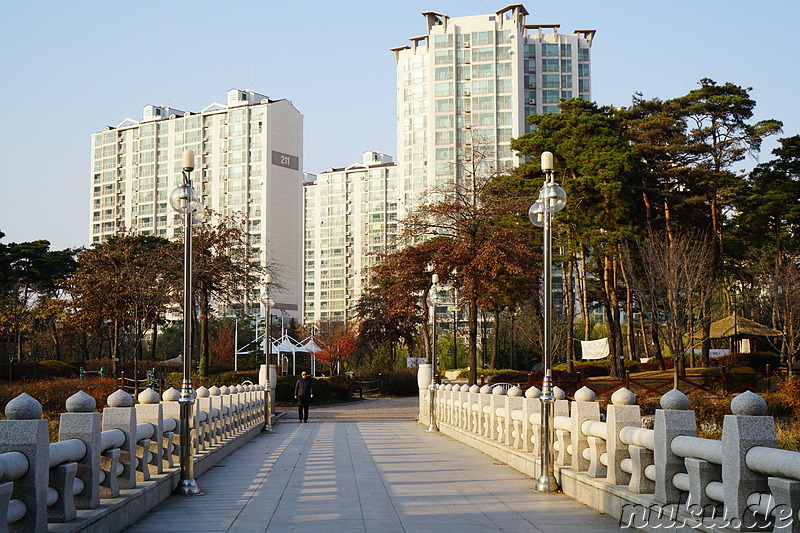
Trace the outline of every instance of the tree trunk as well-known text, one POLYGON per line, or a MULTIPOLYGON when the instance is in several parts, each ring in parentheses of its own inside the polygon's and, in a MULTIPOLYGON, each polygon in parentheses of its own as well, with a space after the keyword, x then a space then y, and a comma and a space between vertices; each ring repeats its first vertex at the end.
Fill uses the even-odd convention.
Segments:
POLYGON ((115 378, 118 377, 119 365, 118 335, 118 323, 116 318, 113 324, 113 329, 111 342, 112 342, 111 350, 112 368, 113 374, 115 378))
POLYGON ((624 376, 619 359, 617 337, 617 328, 615 324, 615 316, 614 307, 616 303, 615 291, 613 285, 612 260, 607 254, 603 259, 602 278, 602 284, 604 295, 603 301, 604 311, 608 333, 608 340, 610 356, 610 367, 611 375, 615 376, 620 379, 624 376))
POLYGON ((666 364, 663 355, 662 348, 658 331, 656 327, 651 327, 651 333, 654 346, 656 352, 656 356, 659 363, 660 371, 666 371, 666 364))
POLYGON ((499 350, 499 339, 500 317, 501 315, 499 306, 493 310, 494 320, 494 325, 493 346, 492 355, 490 363, 490 369, 496 369, 497 365, 499 350))
POLYGON ((591 332, 588 298, 588 293, 586 285, 586 259, 585 250, 582 246, 580 249, 579 266, 579 295, 584 331, 584 340, 590 340, 591 332))
POLYGON ((200 289, 201 297, 202 315, 200 316, 201 354, 201 358, 198 372, 200 376, 208 376, 210 366, 209 319, 210 308, 209 301, 209 292, 205 289, 200 289))
POLYGON ((153 335, 152 333, 151 354, 151 360, 155 361, 156 359, 157 342, 158 334, 158 324, 154 323, 152 326, 153 335))
POLYGON ((472 295, 468 301, 468 317, 469 355, 469 364, 470 368, 469 373, 469 385, 476 384, 477 380, 477 317, 478 313, 477 300, 476 296, 472 295))
POLYGON ((567 327, 566 354, 567 372, 574 373, 574 365, 575 355, 573 335, 574 333, 574 294, 573 280, 574 272, 574 259, 571 258, 565 262, 564 283, 564 290, 566 322, 567 327))
POLYGON ((628 320, 628 329, 626 337, 626 341, 628 356, 631 361, 636 361, 635 346, 635 329, 633 319, 633 299, 630 281, 626 272, 624 261, 620 261, 619 264, 625 286, 626 294, 625 307, 628 320))

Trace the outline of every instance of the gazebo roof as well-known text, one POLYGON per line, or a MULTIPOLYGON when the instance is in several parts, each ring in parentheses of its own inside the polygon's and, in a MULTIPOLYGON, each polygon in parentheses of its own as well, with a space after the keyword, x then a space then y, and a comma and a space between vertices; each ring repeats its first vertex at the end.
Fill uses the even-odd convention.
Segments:
MULTIPOLYGON (((715 339, 735 337, 772 337, 781 336, 782 332, 748 319, 741 317, 734 313, 729 316, 712 323, 710 329, 710 338, 715 339)), ((702 339, 702 330, 695 330, 694 339, 702 339)))

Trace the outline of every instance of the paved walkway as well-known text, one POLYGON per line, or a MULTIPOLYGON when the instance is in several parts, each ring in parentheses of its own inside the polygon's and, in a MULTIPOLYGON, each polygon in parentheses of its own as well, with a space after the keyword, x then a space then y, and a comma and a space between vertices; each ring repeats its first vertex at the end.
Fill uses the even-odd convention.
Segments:
POLYGON ((369 400, 343 406, 312 408, 309 423, 300 424, 292 411, 268 433, 262 433, 197 480, 203 495, 171 497, 126 531, 130 533, 147 533, 161 531, 196 533, 227 532, 395 532, 547 532, 572 533, 620 531, 616 521, 560 494, 540 494, 533 491, 534 480, 467 446, 436 433, 427 433, 422 425, 401 418, 415 418, 416 398, 393 400, 369 400), (380 410, 390 420, 374 420, 380 410))

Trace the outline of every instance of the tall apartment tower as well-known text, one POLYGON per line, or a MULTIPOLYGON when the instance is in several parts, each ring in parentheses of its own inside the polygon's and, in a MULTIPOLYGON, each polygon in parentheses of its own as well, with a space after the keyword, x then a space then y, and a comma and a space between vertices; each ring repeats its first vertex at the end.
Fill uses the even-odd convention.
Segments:
MULTIPOLYGON (((245 219, 254 256, 251 261, 273 266, 282 289, 271 293, 276 312, 284 311, 293 317, 300 319, 302 261, 303 117, 290 101, 283 99, 274 100, 258 93, 233 89, 227 92, 227 104, 213 103, 198 113, 151 105, 145 106, 142 121, 127 119, 115 127, 108 126, 101 132, 92 135, 92 153, 90 234, 92 243, 103 242, 123 228, 139 234, 171 238, 181 229, 182 220, 169 208, 168 195, 182 180, 181 170, 182 152, 187 149, 195 151, 194 187, 206 207, 222 215, 238 214, 245 219)), ((259 306, 257 289, 251 296, 250 306, 259 306)))
POLYGON ((343 168, 329 168, 317 175, 315 181, 307 181, 304 188, 305 206, 305 261, 304 322, 346 321, 353 318, 353 306, 361 294, 363 285, 366 281, 366 268, 377 261, 379 253, 393 250, 398 230, 398 209, 399 195, 395 164, 390 156, 376 152, 364 152, 362 162, 343 168))
POLYGON ((522 4, 512 4, 492 14, 453 18, 437 12, 423 12, 427 26, 427 34, 409 39, 412 44, 393 48, 397 66, 397 110, 398 176, 403 190, 402 207, 405 211, 418 202, 422 192, 431 187, 440 186, 465 178, 466 174, 488 176, 515 166, 520 160, 511 151, 509 141, 527 132, 525 121, 527 116, 539 113, 557 112, 560 99, 578 97, 590 99, 590 47, 596 30, 576 30, 571 34, 559 34, 560 24, 526 24, 527 11, 522 4))

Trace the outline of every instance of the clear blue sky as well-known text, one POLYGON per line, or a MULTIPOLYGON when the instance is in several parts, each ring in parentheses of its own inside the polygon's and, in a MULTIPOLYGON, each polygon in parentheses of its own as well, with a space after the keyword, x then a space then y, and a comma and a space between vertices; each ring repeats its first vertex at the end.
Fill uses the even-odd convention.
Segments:
MULTIPOLYGON (((139 120, 145 104, 166 105, 193 112, 224 98, 229 88, 248 88, 275 98, 289 98, 305 117, 305 171, 314 172, 359 161, 363 151, 376 150, 395 155, 395 64, 390 48, 408 43, 407 38, 426 33, 422 11, 437 11, 454 17, 494 12, 507 4, 482 0, 332 1, 291 2, 270 0, 229 2, 185 1, 30 1, 3 2, 0 6, 0 117, 0 230, 7 234, 3 242, 49 239, 55 249, 88 244, 90 135, 129 117, 139 120)), ((757 102, 756 119, 774 118, 784 121, 784 136, 800 134, 800 109, 793 103, 798 87, 796 28, 800 8, 796 2, 693 1, 651 2, 640 0, 573 0, 569 2, 525 2, 529 23, 561 23, 561 33, 590 28, 598 29, 592 51, 593 99, 601 104, 628 105, 633 92, 665 99, 687 94, 702 76, 750 87, 757 102)), ((768 160, 773 142, 765 144, 761 159, 768 160)))

